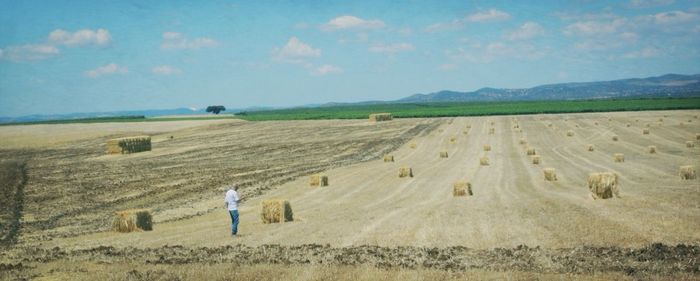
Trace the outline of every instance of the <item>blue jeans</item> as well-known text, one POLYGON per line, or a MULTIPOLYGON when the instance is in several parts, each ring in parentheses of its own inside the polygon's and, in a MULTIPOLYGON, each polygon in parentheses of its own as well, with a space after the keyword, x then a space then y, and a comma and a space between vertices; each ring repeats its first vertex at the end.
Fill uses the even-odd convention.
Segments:
POLYGON ((239 215, 238 210, 229 210, 229 212, 232 222, 231 227, 231 231, 232 235, 236 235, 239 221, 239 215))

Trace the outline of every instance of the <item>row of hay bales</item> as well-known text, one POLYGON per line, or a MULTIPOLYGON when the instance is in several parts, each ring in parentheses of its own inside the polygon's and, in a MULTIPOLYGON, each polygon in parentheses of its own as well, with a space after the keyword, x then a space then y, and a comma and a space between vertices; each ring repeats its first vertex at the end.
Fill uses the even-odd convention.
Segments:
POLYGON ((134 136, 132 137, 128 137, 112 139, 108 140, 106 144, 106 154, 125 154, 142 152, 151 150, 151 136, 134 136))

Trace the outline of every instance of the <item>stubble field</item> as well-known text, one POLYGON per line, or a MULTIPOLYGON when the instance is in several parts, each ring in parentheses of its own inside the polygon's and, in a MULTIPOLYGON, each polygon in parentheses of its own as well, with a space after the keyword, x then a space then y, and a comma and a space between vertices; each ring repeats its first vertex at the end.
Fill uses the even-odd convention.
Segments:
POLYGON ((562 278, 562 274, 579 278, 699 278, 700 264, 700 179, 682 180, 678 174, 680 165, 700 167, 699 110, 646 112, 409 119, 375 123, 359 120, 245 122, 234 120, 189 121, 187 126, 141 128, 139 124, 89 124, 37 125, 51 128, 0 127, 0 159, 25 164, 26 174, 18 237, 0 256, 1 274, 12 277, 60 277, 87 278, 135 267, 136 273, 110 276, 125 280, 183 278, 208 278, 200 272, 189 272, 186 265, 208 264, 212 269, 232 263, 243 272, 307 273, 307 279, 323 279, 324 274, 359 276, 357 270, 370 267, 374 277, 407 275, 442 278, 562 278), (109 231, 113 211, 134 208, 151 208, 156 223, 154 231, 123 234, 109 231), (103 155, 106 139, 132 134, 151 134, 154 151, 129 155, 103 155), (588 173, 612 171, 620 175, 619 198, 592 200, 586 184, 588 173), (271 198, 289 199, 294 212, 294 221, 278 224, 262 224, 260 217, 260 201, 271 198), (229 236, 229 216, 223 207, 223 193, 227 184, 239 184, 242 194, 240 237, 229 236), (452 197, 452 183, 465 180, 472 184, 473 196, 452 197), (308 175, 324 171, 331 184, 325 187, 308 187, 308 175), (556 168, 557 181, 544 181, 543 168, 556 168), (401 165, 413 168, 413 178, 398 178, 401 165), (534 148, 542 161, 533 165, 526 148, 534 148), (392 153, 396 162, 382 162, 384 153, 392 153), (613 162, 614 153, 624 153, 625 162, 613 162), (482 156, 490 158, 488 167, 478 163, 482 156), (67 262, 82 270, 66 270, 67 262), (448 151, 448 158, 439 158, 439 151, 448 151), (656 154, 647 152, 650 145, 656 146, 656 154), (492 151, 483 151, 487 143, 492 151))

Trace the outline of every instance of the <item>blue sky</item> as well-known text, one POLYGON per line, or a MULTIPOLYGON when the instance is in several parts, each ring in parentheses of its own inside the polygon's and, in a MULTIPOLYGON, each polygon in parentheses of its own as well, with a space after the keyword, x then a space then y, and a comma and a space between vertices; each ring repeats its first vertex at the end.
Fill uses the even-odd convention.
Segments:
POLYGON ((315 103, 397 99, 413 94, 449 90, 471 91, 482 87, 517 88, 552 83, 654 76, 669 73, 700 74, 700 2, 676 0, 582 1, 220 1, 20 1, 0 0, 0 116, 187 107, 199 108, 212 104, 223 104, 231 108, 255 106, 290 106, 315 103))

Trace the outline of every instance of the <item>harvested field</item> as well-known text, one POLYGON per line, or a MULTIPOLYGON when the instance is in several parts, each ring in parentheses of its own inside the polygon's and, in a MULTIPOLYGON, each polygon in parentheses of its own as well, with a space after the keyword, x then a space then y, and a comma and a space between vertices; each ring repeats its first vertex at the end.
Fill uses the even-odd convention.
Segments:
MULTIPOLYGON (((512 116, 452 118, 451 126, 446 119, 396 119, 390 122, 338 121, 239 122, 218 123, 161 133, 129 132, 153 135, 153 151, 129 155, 107 156, 100 147, 106 139, 124 136, 112 134, 63 142, 46 148, 6 148, 0 151, 1 158, 26 161, 28 169, 22 229, 13 250, 0 253, 0 263, 11 269, 0 272, 10 277, 64 271, 67 260, 80 266, 91 261, 104 261, 105 270, 114 270, 119 264, 143 266, 133 275, 162 270, 165 277, 179 265, 225 266, 236 260, 242 265, 278 267, 315 265, 379 267, 388 270, 434 270, 444 272, 503 271, 501 276, 479 275, 473 279, 508 279, 515 269, 530 274, 579 274, 574 278, 609 279, 698 278, 698 248, 700 241, 699 179, 679 180, 679 166, 698 165, 698 147, 686 148, 684 143, 700 130, 700 123, 692 122, 681 128, 679 122, 699 113, 692 111, 597 113, 517 116, 522 133, 512 130, 512 116), (114 210, 150 207, 156 225, 155 230, 123 234, 109 231, 114 210), (591 200, 587 180, 589 173, 613 171, 624 192, 613 200, 591 200), (294 206, 294 221, 266 225, 260 220, 262 200, 285 197, 294 206), (230 217, 222 206, 223 188, 232 182, 241 186, 239 237, 229 237, 230 217), (556 168, 557 181, 543 182, 542 167, 533 164, 518 141, 525 137, 549 167, 556 168), (449 137, 461 132, 468 123, 474 130, 449 149, 449 159, 435 156, 449 137), (308 175, 324 171, 333 181, 333 188, 308 188, 308 175), (478 189, 472 196, 454 198, 451 184, 466 179, 478 189), (641 137, 639 126, 625 127, 638 118, 640 124, 653 122, 666 114, 664 126, 653 128, 654 133, 641 137), (397 170, 404 165, 417 171, 417 177, 397 178, 397 170), (630 160, 622 165, 609 159, 615 153, 622 153, 630 160), (486 154, 492 160, 489 166, 481 166, 477 159, 486 154), (384 163, 382 157, 389 152, 397 162, 384 163), (646 152, 649 145, 657 146, 657 154, 646 152), (562 137, 567 130, 575 130, 575 136, 562 137), (488 134, 492 120, 495 134, 488 134), (484 153, 483 143, 493 147, 484 153), (611 143, 612 132, 620 139, 611 143), (586 152, 587 143, 597 148, 586 152), (558 130, 546 129, 551 122, 558 130)), ((524 280, 546 278, 539 275, 523 275, 524 280)), ((554 279, 571 279, 554 275, 554 279)))

